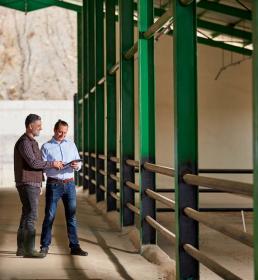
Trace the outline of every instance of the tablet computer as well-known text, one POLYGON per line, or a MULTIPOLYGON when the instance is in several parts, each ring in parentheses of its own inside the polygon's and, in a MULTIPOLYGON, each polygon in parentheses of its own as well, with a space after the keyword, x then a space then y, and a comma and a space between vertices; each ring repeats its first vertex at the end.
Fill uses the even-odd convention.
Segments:
POLYGON ((74 162, 83 162, 83 160, 81 159, 76 159, 74 160, 73 160, 67 163, 65 163, 63 167, 65 167, 69 166, 74 162))

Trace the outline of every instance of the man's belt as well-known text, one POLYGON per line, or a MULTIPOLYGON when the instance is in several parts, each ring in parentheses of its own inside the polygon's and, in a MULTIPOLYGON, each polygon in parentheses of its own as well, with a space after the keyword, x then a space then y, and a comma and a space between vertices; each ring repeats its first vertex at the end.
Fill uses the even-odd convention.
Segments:
POLYGON ((60 179, 48 177, 47 180, 47 184, 50 183, 61 184, 65 184, 70 182, 75 180, 73 179, 75 178, 70 178, 62 180, 60 179))

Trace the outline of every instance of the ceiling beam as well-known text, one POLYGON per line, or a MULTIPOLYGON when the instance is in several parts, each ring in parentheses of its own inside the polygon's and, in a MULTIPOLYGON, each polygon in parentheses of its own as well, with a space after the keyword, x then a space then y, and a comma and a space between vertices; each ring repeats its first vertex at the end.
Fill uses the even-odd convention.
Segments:
POLYGON ((199 19, 197 19, 197 26, 204 29, 214 31, 218 33, 227 35, 239 38, 251 42, 252 38, 252 34, 249 32, 234 28, 230 26, 223 25, 207 21, 199 19))
POLYGON ((201 0, 197 5, 198 8, 202 8, 206 10, 207 10, 224 14, 235 17, 240 18, 246 20, 252 20, 252 16, 251 11, 247 10, 241 9, 216 2, 204 0, 201 0))
POLYGON ((70 10, 77 11, 75 12, 80 12, 82 10, 82 6, 75 4, 63 1, 57 0, 34 0, 41 3, 48 4, 50 6, 55 6, 63 8, 70 10))
POLYGON ((23 0, 0 0, 0 6, 4 6, 4 7, 13 9, 25 12, 30 12, 36 10, 53 6, 55 6, 71 10, 76 12, 80 12, 82 10, 82 6, 71 3, 66 2, 57 0, 36 0, 32 1, 28 0, 26 5, 25 4, 26 2, 23 0), (27 6, 27 11, 26 9, 27 6))

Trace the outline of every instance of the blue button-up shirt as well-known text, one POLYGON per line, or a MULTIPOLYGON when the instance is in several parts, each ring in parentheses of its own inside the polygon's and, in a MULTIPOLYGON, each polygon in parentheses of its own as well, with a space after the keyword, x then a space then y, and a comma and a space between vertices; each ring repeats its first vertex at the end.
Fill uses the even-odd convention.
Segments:
MULTIPOLYGON (((62 161, 63 163, 67 163, 71 161, 76 159, 80 159, 80 157, 76 146, 75 143, 69 140, 65 139, 60 142, 61 143, 57 142, 53 137, 52 139, 44 144, 43 145, 41 149, 42 153, 42 157, 44 161, 62 161)), ((47 169, 44 171, 48 177, 64 180, 64 179, 73 178, 74 176, 74 169, 69 166, 68 166, 63 169, 59 170, 58 170, 54 168, 47 169)), ((79 163, 79 167, 77 171, 81 169, 81 163, 79 163)))

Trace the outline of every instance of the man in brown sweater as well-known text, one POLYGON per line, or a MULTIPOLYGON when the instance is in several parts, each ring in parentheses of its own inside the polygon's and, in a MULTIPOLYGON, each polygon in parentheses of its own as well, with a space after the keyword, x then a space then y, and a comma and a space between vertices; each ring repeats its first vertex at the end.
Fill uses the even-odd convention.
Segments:
POLYGON ((53 161, 51 162, 42 160, 41 153, 37 141, 33 138, 39 135, 41 129, 41 118, 37 115, 31 114, 27 116, 25 122, 26 132, 19 138, 14 147, 14 169, 16 185, 22 205, 22 211, 19 228, 17 234, 17 250, 16 255, 32 258, 42 258, 44 255, 35 251, 35 223, 37 219, 38 211, 39 196, 41 191, 41 186, 43 178, 43 169, 53 168, 61 169, 63 165, 61 161, 53 161))

